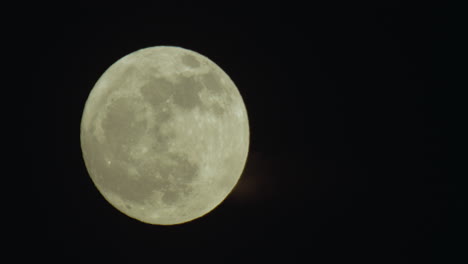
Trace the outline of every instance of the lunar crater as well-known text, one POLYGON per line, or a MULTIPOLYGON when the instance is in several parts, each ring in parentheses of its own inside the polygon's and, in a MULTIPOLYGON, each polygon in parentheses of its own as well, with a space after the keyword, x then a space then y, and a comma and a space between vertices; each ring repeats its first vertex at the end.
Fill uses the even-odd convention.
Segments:
POLYGON ((198 68, 200 65, 200 63, 197 58, 191 55, 188 54, 184 55, 183 55, 181 60, 183 61, 181 62, 188 66, 192 68, 198 68))
POLYGON ((128 162, 123 160, 116 161, 104 168, 105 164, 101 164, 101 171, 104 171, 99 178, 99 182, 106 191, 117 194, 125 201, 135 204, 143 204, 149 200, 155 192, 160 192, 164 195, 169 190, 175 194, 179 193, 184 195, 170 195, 168 201, 174 202, 190 195, 192 191, 191 184, 196 178, 198 174, 198 166, 188 160, 183 155, 171 153, 158 158, 149 158, 143 161, 136 167, 135 167, 128 162))

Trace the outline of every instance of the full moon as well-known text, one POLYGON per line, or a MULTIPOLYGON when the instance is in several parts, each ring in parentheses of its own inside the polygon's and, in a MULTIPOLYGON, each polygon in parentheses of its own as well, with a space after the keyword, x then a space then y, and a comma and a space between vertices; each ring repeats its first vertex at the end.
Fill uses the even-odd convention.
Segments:
POLYGON ((230 193, 240 178, 247 159, 249 144, 249 126, 246 108, 237 87, 226 73, 210 59, 196 52, 179 47, 157 46, 138 50, 123 57, 109 67, 99 79, 91 91, 84 107, 81 123, 80 135, 83 158, 92 181, 104 198, 118 210, 128 216, 148 224, 169 225, 184 223, 203 216, 219 205, 230 193))

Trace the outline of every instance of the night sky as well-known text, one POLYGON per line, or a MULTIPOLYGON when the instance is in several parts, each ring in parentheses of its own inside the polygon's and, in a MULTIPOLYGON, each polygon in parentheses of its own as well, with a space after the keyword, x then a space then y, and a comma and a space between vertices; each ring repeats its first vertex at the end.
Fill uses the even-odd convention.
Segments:
MULTIPOLYGON (((33 74, 39 89, 31 94, 30 112, 46 111, 50 121, 32 120, 46 140, 31 143, 32 156, 36 156, 35 176, 43 179, 39 198, 44 242, 52 242, 46 254, 65 260, 79 260, 84 264, 97 257, 131 264, 141 260, 159 262, 163 256, 174 261, 197 259, 187 252, 196 252, 199 257, 223 263, 229 260, 249 262, 251 254, 262 260, 273 259, 295 262, 315 262, 319 255, 343 259, 353 256, 402 261, 419 259, 448 261, 462 253, 459 216, 466 207, 460 197, 461 188, 448 172, 447 113, 447 58, 441 51, 446 39, 442 12, 436 8, 426 9, 395 4, 349 8, 293 7, 274 4, 268 9, 253 7, 231 20, 209 8, 188 3, 176 9, 149 11, 152 7, 142 6, 131 12, 108 10, 105 6, 84 8, 67 7, 59 18, 39 26, 34 37, 40 54, 39 64, 33 74), (231 195, 217 208, 205 216, 185 224, 173 226, 156 226, 145 224, 122 214, 105 201, 90 179, 81 154, 79 132, 82 111, 89 92, 106 69, 118 59, 138 49, 159 45, 178 46, 196 51, 210 58, 228 74, 237 86, 245 102, 250 122, 250 150, 244 173, 231 195), (201 10, 203 18, 198 19, 192 10, 201 10)), ((229 12, 232 6, 220 4, 220 9, 229 12)))

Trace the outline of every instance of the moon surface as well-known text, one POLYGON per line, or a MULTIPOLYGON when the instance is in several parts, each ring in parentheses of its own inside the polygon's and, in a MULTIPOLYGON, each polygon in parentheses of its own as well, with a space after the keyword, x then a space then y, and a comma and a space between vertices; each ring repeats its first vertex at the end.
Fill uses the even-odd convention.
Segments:
POLYGON ((179 47, 157 46, 138 50, 120 59, 107 69, 92 89, 86 102, 81 121, 81 145, 84 161, 93 183, 108 202, 124 214, 143 222, 152 224, 169 225, 184 223, 200 217, 211 211, 225 199, 239 180, 247 159, 249 144, 249 126, 246 108, 237 87, 222 69, 206 57, 196 52, 179 47))

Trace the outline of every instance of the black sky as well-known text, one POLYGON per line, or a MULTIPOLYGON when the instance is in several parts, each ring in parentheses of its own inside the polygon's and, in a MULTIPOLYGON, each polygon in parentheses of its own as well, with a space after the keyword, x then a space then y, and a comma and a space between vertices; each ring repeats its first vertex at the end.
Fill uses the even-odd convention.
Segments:
MULTIPOLYGON (((41 90, 31 96, 31 111, 47 109, 52 121, 46 124, 35 121, 42 131, 37 133, 51 139, 55 149, 33 148, 31 155, 45 159, 40 165, 54 163, 51 169, 37 169, 36 174, 47 179, 39 197, 45 223, 43 240, 52 242, 50 254, 61 258, 85 261, 97 254, 129 262, 135 257, 146 260, 182 248, 202 253, 214 251, 221 261, 228 259, 248 260, 250 252, 266 258, 307 256, 312 261, 319 253, 344 259, 350 253, 360 257, 372 254, 384 259, 406 260, 420 257, 436 260, 461 253, 458 231, 460 210, 464 209, 456 179, 447 173, 447 95, 442 88, 447 86, 446 58, 441 51, 446 39, 443 12, 437 8, 425 9, 397 4, 348 8, 293 7, 276 4, 268 10, 246 8, 245 14, 230 20, 206 7, 187 3, 180 9, 149 11, 153 6, 140 8, 130 15, 105 8, 68 8, 60 18, 40 26, 34 37, 41 55, 39 64, 33 75, 41 90), (85 101, 96 81, 112 63, 135 50, 156 45, 180 46, 199 52, 217 63, 237 85, 247 107, 251 132, 250 152, 245 171, 236 189, 219 207, 204 217, 183 225, 166 227, 143 224, 120 213, 103 199, 88 176, 81 154, 79 142, 79 125, 85 101), (191 11, 200 9, 205 14, 200 23, 191 11), (185 23, 168 23, 169 18, 182 19, 185 23)), ((227 5, 220 10, 230 11, 227 5)))

